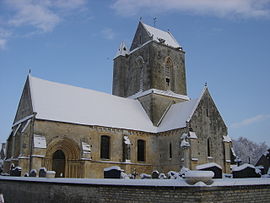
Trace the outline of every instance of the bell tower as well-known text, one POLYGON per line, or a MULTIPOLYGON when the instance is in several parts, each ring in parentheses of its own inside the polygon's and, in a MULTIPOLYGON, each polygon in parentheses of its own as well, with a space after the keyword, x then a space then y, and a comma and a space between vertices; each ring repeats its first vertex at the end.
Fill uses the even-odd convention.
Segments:
POLYGON ((181 47, 170 32, 164 31, 145 24, 140 21, 135 34, 129 51, 122 42, 116 56, 114 59, 113 82, 113 95, 124 97, 129 97, 138 99, 148 114, 154 125, 158 125, 162 116, 166 111, 170 105, 174 103, 188 100, 186 84, 185 61, 185 53, 181 47))

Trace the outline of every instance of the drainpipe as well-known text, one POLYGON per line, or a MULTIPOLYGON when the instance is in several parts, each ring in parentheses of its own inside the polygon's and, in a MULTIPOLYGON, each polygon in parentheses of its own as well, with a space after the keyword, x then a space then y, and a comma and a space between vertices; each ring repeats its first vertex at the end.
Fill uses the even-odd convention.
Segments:
POLYGON ((30 130, 29 143, 30 152, 29 157, 29 175, 32 168, 32 158, 34 143, 33 144, 34 140, 34 127, 35 117, 37 113, 35 112, 34 111, 33 116, 31 119, 32 121, 30 126, 30 130))

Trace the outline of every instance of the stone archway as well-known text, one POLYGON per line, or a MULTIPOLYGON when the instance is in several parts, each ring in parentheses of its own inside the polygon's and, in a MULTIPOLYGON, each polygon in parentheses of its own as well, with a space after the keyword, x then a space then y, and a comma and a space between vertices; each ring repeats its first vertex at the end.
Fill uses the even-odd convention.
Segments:
POLYGON ((59 138, 57 139, 53 139, 48 145, 46 155, 46 160, 45 167, 56 172, 56 177, 60 177, 61 172, 63 176, 63 177, 74 178, 81 178, 82 176, 82 171, 83 171, 81 162, 80 157, 80 149, 77 143, 74 141, 68 138, 59 138))

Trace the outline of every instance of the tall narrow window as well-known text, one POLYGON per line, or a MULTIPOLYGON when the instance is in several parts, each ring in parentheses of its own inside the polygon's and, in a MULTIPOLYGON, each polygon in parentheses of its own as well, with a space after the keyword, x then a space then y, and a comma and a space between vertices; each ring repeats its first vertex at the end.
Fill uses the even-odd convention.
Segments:
POLYGON ((173 65, 171 59, 169 58, 167 58, 165 64, 165 71, 164 69, 165 77, 165 81, 166 87, 169 91, 171 88, 171 70, 173 65))
POLYGON ((137 66, 139 70, 138 72, 139 72, 138 78, 139 86, 139 91, 143 91, 144 81, 144 61, 142 56, 138 56, 136 60, 137 66))
POLYGON ((145 141, 143 140, 138 140, 137 143, 137 160, 140 161, 145 161, 145 141))
POLYGON ((103 159, 110 159, 110 138, 111 137, 107 136, 103 135, 105 136, 101 136, 101 141, 100 154, 100 158, 103 159))
POLYGON ((170 143, 169 146, 169 158, 172 159, 172 143, 170 143))
POLYGON ((209 137, 207 140, 207 153, 208 157, 211 157, 211 142, 209 137))

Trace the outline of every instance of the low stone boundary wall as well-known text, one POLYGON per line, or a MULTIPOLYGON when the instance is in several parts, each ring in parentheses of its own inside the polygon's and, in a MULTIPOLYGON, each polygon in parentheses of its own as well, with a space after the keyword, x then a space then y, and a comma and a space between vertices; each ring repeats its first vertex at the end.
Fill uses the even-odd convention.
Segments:
POLYGON ((252 202, 270 202, 270 179, 259 178, 245 179, 214 180, 213 184, 209 186, 192 186, 188 185, 182 180, 132 180, 92 179, 60 179, 38 178, 16 177, 6 177, 0 176, 0 194, 2 194, 6 203, 14 203, 21 202, 25 203, 60 202, 70 203, 99 202, 171 202, 201 202, 205 203, 216 202, 239 202, 243 203, 252 202))

